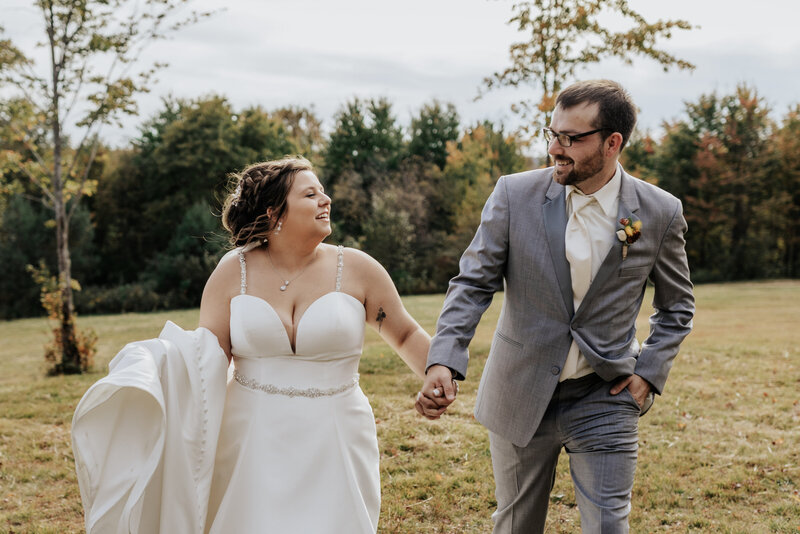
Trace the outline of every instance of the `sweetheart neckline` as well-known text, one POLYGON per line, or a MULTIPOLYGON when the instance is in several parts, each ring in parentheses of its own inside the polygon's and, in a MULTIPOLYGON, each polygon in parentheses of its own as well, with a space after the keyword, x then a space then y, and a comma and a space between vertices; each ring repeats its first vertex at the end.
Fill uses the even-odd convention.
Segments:
POLYGON ((284 322, 282 320, 276 309, 266 300, 257 296, 244 293, 236 295, 231 299, 231 305, 237 297, 249 297, 265 304, 279 322, 285 334, 285 338, 293 355, 298 355, 296 350, 300 325, 310 309, 321 300, 330 295, 339 294, 348 297, 355 302, 359 304, 366 315, 366 311, 363 308, 363 304, 353 296, 343 291, 330 291, 313 300, 305 309, 294 327, 294 347, 292 344, 292 340, 284 322))

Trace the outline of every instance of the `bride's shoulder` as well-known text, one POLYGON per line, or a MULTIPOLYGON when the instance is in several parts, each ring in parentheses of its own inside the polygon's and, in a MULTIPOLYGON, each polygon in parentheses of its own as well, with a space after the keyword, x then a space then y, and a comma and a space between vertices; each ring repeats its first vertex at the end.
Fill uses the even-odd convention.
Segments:
POLYGON ((243 247, 237 247, 230 250, 223 255, 220 259, 219 264, 225 261, 229 261, 235 258, 238 260, 239 253, 243 250, 243 247))
POLYGON ((362 250, 342 246, 342 259, 341 266, 343 278, 343 290, 362 302, 366 302, 372 297, 396 293, 391 277, 383 266, 371 256, 362 250))
POLYGON ((245 255, 261 246, 261 242, 252 242, 246 245, 233 248, 223 255, 219 262, 219 264, 227 263, 231 262, 236 263, 240 262, 240 256, 245 255))
POLYGON ((210 275, 208 279, 207 286, 211 285, 212 287, 227 286, 232 284, 240 279, 242 267, 240 256, 241 247, 238 247, 228 252, 220 258, 219 262, 210 275))
POLYGON ((342 247, 343 259, 343 265, 346 270, 351 272, 360 276, 381 275, 385 270, 380 263, 367 253, 358 249, 347 247, 342 247))
POLYGON ((241 257, 242 247, 238 247, 229 251, 221 257, 214 271, 220 270, 224 270, 224 271, 233 269, 234 267, 238 270, 240 268, 241 262, 240 255, 241 257))

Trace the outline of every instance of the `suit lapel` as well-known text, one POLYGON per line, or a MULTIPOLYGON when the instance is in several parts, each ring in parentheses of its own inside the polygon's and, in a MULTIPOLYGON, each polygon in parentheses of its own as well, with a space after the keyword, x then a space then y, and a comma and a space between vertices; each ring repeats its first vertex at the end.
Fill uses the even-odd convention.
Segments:
MULTIPOLYGON (((612 246, 595 276, 579 308, 578 313, 602 290, 610 276, 617 271, 622 261, 622 242, 615 238, 612 246)), ((621 177, 619 206, 618 207, 617 221, 622 218, 638 218, 639 203, 632 178, 622 170, 621 177)))
POLYGON ((571 278, 569 265, 566 258, 565 247, 565 231, 567 222, 565 198, 565 188, 552 180, 546 195, 546 201, 543 206, 543 217, 552 260, 562 296, 567 310, 571 317, 574 312, 574 308, 571 278))

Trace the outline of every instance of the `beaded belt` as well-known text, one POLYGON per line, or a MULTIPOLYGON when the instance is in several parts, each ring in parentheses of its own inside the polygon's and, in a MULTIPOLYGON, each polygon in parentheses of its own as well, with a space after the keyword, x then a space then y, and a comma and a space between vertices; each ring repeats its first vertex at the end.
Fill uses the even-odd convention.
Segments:
POLYGON ((350 382, 339 386, 328 388, 308 388, 280 387, 270 384, 263 384, 253 379, 243 376, 238 370, 234 370, 234 378, 238 383, 247 388, 264 392, 270 394, 282 395, 290 397, 300 397, 315 398, 327 396, 332 396, 346 391, 355 387, 359 381, 359 376, 357 373, 350 382))

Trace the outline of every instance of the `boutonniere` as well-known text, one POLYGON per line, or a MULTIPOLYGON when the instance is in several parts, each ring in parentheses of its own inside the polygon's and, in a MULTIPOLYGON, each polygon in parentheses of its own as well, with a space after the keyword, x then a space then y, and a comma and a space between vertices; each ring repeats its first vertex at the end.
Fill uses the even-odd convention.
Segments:
POLYGON ((641 230, 642 224, 641 220, 637 220, 633 221, 629 218, 624 217, 618 221, 624 226, 616 232, 618 239, 623 242, 622 259, 625 260, 627 256, 627 248, 641 237, 641 230))

